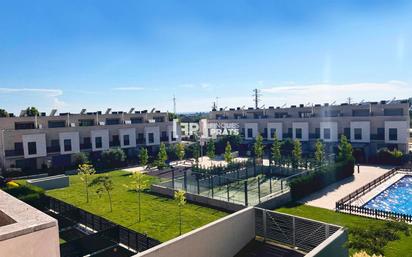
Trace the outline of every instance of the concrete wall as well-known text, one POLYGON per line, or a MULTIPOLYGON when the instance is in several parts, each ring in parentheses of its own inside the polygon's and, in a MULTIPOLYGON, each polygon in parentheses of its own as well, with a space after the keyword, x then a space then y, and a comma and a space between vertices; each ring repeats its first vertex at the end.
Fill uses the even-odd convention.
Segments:
POLYGON ((135 257, 233 257, 255 237, 255 213, 254 208, 250 207, 209 224, 179 237, 164 243, 134 256, 135 257))
POLYGON ((264 197, 261 204, 257 205, 257 207, 266 209, 271 210, 275 209, 292 201, 292 199, 290 191, 283 193, 272 198, 267 199, 267 201, 264 197))
POLYGON ((339 230, 310 252, 304 256, 307 257, 332 257, 330 256, 337 257, 348 257, 349 253, 348 249, 344 246, 348 239, 348 234, 346 230, 340 229, 342 230, 339 230))

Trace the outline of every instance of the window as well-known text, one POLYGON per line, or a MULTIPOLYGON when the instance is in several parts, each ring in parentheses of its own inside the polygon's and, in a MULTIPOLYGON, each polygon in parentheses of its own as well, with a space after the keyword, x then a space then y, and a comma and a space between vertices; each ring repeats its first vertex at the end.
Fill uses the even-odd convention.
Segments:
POLYGON ((144 141, 144 134, 142 133, 138 133, 137 143, 138 142, 139 143, 143 143, 144 141))
POLYGON ((377 128, 377 140, 384 140, 385 130, 384 128, 377 128))
POLYGON ((91 138, 89 137, 84 137, 83 139, 83 143, 85 148, 91 148, 91 138))
POLYGON ((302 128, 296 128, 295 131, 295 138, 300 139, 302 139, 302 128))
POLYGON ((149 143, 154 143, 154 134, 152 133, 148 133, 148 139, 149 143))
POLYGON ((351 136, 350 133, 351 135, 350 130, 350 128, 344 128, 344 134, 347 139, 350 140, 351 136))
POLYGON ((94 120, 92 119, 82 119, 84 120, 79 120, 79 126, 94 126, 94 120))
POLYGON ((398 128, 390 128, 389 131, 389 140, 392 141, 396 141, 398 140, 397 129, 398 128))
POLYGON ((248 128, 247 130, 247 134, 248 138, 252 138, 253 136, 253 129, 252 128, 248 128))
POLYGON ((384 109, 384 116, 403 116, 403 109, 399 108, 389 108, 391 109, 387 108, 389 109, 384 109))
POLYGON ((125 146, 129 146, 130 144, 130 136, 128 135, 123 135, 123 145, 125 146))
POLYGON ((98 149, 102 148, 102 137, 96 137, 95 140, 95 148, 98 149))
POLYGON ((58 121, 48 121, 48 127, 50 128, 54 128, 65 127, 66 125, 66 121, 62 120, 58 121))
POLYGON ((112 138, 111 146, 119 146, 120 144, 120 142, 119 135, 113 135, 112 138))
POLYGON ((329 128, 324 128, 324 135, 323 135, 325 140, 330 140, 331 138, 331 129, 329 128))
POLYGON ((175 141, 176 139, 174 136, 173 130, 172 132, 171 130, 170 135, 171 141, 175 141))
POLYGON ((167 132, 166 131, 162 131, 162 135, 161 136, 163 140, 166 140, 167 138, 167 132))
POLYGON ((365 116, 369 116, 370 114, 370 110, 368 109, 360 109, 358 110, 352 110, 352 116, 358 117, 365 116))
POLYGON ((34 129, 35 127, 34 122, 16 122, 15 124, 15 128, 16 130, 29 129, 34 129))
POLYGON ((106 119, 106 123, 104 124, 109 125, 115 125, 120 124, 120 119, 116 118, 111 118, 109 119, 110 118, 106 119))
POLYGON ((315 137, 316 139, 320 138, 320 128, 315 128, 315 137))
POLYGON ((37 149, 36 142, 28 142, 28 154, 31 155, 36 155, 37 153, 37 149))
POLYGON ((144 123, 143 122, 143 118, 139 117, 140 118, 132 118, 130 119, 132 124, 144 123))
POLYGON ((64 139, 64 151, 67 152, 73 151, 72 150, 72 148, 71 139, 64 139))
POLYGON ((362 140, 362 129, 360 128, 355 128, 354 131, 354 139, 357 140, 362 140))
POLYGON ((270 131, 270 137, 274 138, 275 134, 277 137, 276 133, 276 129, 275 128, 271 128, 270 131))
POLYGON ((164 117, 154 117, 155 122, 164 122, 165 118, 164 120, 164 117))

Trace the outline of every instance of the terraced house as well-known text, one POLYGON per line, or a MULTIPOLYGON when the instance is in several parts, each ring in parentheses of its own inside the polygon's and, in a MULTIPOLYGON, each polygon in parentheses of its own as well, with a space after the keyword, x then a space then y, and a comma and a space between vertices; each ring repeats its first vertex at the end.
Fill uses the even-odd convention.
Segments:
POLYGON ((259 133, 268 141, 272 140, 275 133, 278 139, 296 139, 302 142, 304 150, 309 150, 317 139, 323 140, 332 150, 336 147, 341 135, 345 135, 349 139, 360 158, 367 158, 376 153, 378 149, 385 147, 392 149, 396 148, 404 153, 408 153, 410 117, 409 113, 410 103, 409 99, 393 101, 365 102, 354 104, 343 103, 339 105, 319 104, 308 106, 302 104, 298 106, 293 105, 287 108, 271 107, 266 109, 244 108, 237 108, 214 110, 210 112, 208 123, 237 123, 241 134, 247 142, 254 139, 259 133))
MULTIPOLYGON (((168 113, 157 111, 136 111, 132 109, 128 112, 113 112, 109 109, 104 113, 100 112, 87 112, 83 110, 80 114, 64 113, 57 114, 55 109, 48 116, 43 112, 39 116, 29 117, 23 111, 19 117, 8 117, 0 118, 0 163, 3 168, 17 167, 24 170, 33 169, 39 169, 45 165, 49 167, 60 167, 70 165, 74 154, 81 152, 89 152, 93 155, 97 155, 102 151, 114 147, 123 148, 127 154, 142 146, 146 147, 152 150, 158 147, 162 141, 167 144, 176 143, 179 139, 173 133, 173 122, 169 121, 168 113)), ((179 127, 176 132, 180 133, 179 127)))

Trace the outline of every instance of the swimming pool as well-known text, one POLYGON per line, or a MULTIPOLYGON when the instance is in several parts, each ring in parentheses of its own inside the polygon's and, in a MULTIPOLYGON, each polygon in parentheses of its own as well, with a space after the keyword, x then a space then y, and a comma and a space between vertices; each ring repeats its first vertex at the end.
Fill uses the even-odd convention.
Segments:
POLYGON ((403 214, 407 214, 412 215, 412 176, 404 176, 402 178, 375 197, 366 203, 363 207, 393 212, 403 214))

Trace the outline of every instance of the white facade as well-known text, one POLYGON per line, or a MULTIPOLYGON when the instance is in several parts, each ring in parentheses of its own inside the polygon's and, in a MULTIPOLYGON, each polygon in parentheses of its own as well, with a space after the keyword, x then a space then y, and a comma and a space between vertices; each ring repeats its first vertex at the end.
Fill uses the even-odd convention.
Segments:
POLYGON ((61 132, 63 133, 59 133, 59 137, 60 151, 61 154, 67 154, 78 153, 80 152, 79 133, 80 132, 61 132), (69 151, 65 151, 64 142, 66 140, 70 140, 71 144, 71 150, 69 151))
POLYGON ((107 130, 92 130, 91 132, 91 136, 92 150, 95 151, 100 151, 109 149, 109 131, 107 130), (100 148, 96 147, 96 138, 99 138, 100 136, 102 143, 102 147, 100 148))
POLYGON ((306 122, 294 122, 292 123, 293 133, 293 140, 308 141, 309 139, 309 124, 306 122), (297 133, 295 133, 299 130, 303 131, 302 132, 302 136, 301 138, 297 138, 297 133))
POLYGON ((134 128, 128 128, 126 129, 119 129, 119 136, 120 146, 121 148, 125 148, 136 147, 136 129, 134 128), (125 144, 125 136, 128 136, 129 138, 129 144, 125 144))
POLYGON ((258 124, 256 123, 245 123, 245 139, 252 139, 256 138, 257 134, 258 134, 258 124), (248 129, 251 129, 252 131, 252 135, 251 138, 248 134, 248 129))
POLYGON ((408 144, 409 142, 409 137, 408 132, 409 126, 408 122, 404 121, 385 121, 385 143, 397 143, 408 144), (390 133, 390 129, 396 129, 397 133, 396 140, 391 140, 389 133, 390 133))
POLYGON ((160 143, 160 131, 159 127, 155 126, 157 127, 145 127, 144 129, 146 145, 150 146, 155 145, 159 145, 160 143), (154 141, 150 142, 149 134, 152 134, 153 136, 153 140, 154 141))
POLYGON ((41 157, 47 156, 47 152, 46 135, 44 134, 29 134, 27 135, 22 135, 23 150, 24 154, 24 158, 28 158, 41 157), (35 143, 36 148, 35 149, 35 154, 31 154, 29 151, 29 143, 35 143))
POLYGON ((370 141, 370 122, 368 121, 358 121, 354 122, 350 122, 350 133, 351 137, 350 140, 352 142, 369 143, 370 141), (355 132, 360 130, 361 132, 361 138, 356 138, 356 134, 355 132))
POLYGON ((325 142, 338 142, 338 123, 336 122, 320 122, 320 139, 321 139, 325 142), (329 139, 327 136, 327 131, 329 131, 329 139))
POLYGON ((274 130, 276 130, 275 131, 277 138, 277 139, 282 140, 283 138, 283 127, 282 123, 268 123, 267 126, 267 138, 271 140, 273 140, 273 133, 270 131, 274 130))

